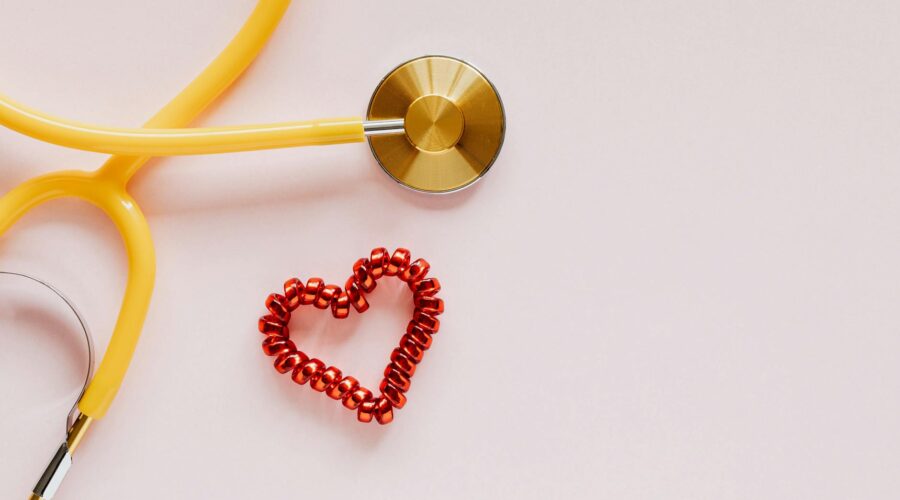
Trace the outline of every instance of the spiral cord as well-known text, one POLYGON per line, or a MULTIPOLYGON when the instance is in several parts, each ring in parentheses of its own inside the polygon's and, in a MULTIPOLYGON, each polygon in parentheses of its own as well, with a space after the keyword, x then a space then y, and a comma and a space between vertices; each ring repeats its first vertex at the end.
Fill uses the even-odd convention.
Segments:
POLYGON ((281 374, 291 373, 292 380, 299 385, 309 384, 312 389, 342 403, 345 408, 357 412, 357 420, 366 424, 374 419, 382 426, 393 421, 395 408, 400 410, 406 403, 411 379, 440 326, 437 316, 444 312, 444 301, 436 296, 441 288, 438 278, 426 277, 430 269, 429 263, 421 258, 411 262, 411 255, 408 249, 399 248, 391 254, 383 247, 373 249, 368 258, 361 258, 355 262, 352 273, 343 286, 327 285, 321 278, 309 278, 305 284, 298 278, 290 278, 284 284, 282 293, 272 293, 264 300, 268 314, 259 318, 258 329, 265 337, 262 343, 263 353, 274 358, 273 367, 281 374), (398 346, 392 352, 382 380, 379 385, 379 396, 362 386, 356 378, 344 375, 339 369, 300 351, 290 339, 289 324, 292 313, 301 306, 311 305, 318 309, 329 309, 336 319, 348 318, 352 309, 361 314, 370 308, 365 295, 375 290, 378 280, 385 276, 394 276, 405 282, 413 293, 414 313, 398 346))

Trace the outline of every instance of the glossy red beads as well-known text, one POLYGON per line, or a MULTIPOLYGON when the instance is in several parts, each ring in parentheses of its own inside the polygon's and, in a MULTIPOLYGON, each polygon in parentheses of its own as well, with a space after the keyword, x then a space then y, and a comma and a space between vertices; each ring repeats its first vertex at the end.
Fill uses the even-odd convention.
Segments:
POLYGON ((440 326, 437 316, 444 312, 444 301, 436 296, 442 287, 436 278, 426 277, 430 269, 429 263, 423 259, 412 260, 410 252, 402 247, 390 253, 384 248, 373 249, 368 258, 358 259, 353 266, 353 271, 344 286, 328 285, 320 278, 311 278, 304 284, 299 278, 291 278, 284 283, 283 292, 270 294, 264 303, 268 313, 258 320, 258 330, 266 336, 262 345, 264 354, 275 357, 273 365, 279 373, 291 373, 292 380, 299 385, 309 384, 312 389, 340 402, 345 407, 356 412, 358 421, 366 423, 374 420, 383 425, 393 422, 394 410, 402 408, 407 402, 406 394, 411 385, 411 379, 440 326), (329 309, 336 319, 346 319, 352 311, 365 312, 370 306, 364 294, 373 292, 382 276, 394 276, 407 283, 413 294, 414 311, 405 333, 400 339, 399 346, 392 351, 377 396, 351 376, 344 376, 341 370, 299 351, 291 340, 288 326, 292 312, 302 305, 310 305, 323 310, 329 309))

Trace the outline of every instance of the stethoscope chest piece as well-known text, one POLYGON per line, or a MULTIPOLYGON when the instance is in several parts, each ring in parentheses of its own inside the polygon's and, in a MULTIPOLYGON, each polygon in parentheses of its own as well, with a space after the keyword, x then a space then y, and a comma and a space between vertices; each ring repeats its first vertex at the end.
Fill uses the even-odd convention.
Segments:
POLYGON ((446 56, 425 56, 407 62, 397 67, 385 77, 374 92, 368 108, 367 119, 373 121, 403 118, 405 135, 373 134, 368 137, 372 151, 382 168, 399 183, 417 191, 432 193, 445 193, 465 188, 484 176, 495 160, 501 148, 505 132, 505 115, 501 100, 494 86, 482 73, 464 61, 446 56))

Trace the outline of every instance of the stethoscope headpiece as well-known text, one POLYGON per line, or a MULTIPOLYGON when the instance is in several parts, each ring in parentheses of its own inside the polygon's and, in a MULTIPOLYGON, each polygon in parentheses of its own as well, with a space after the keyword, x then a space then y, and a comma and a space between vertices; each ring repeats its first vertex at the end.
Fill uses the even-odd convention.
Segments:
POLYGON ((384 171, 399 183, 417 191, 432 193, 445 193, 459 190, 471 185, 487 173, 501 149, 505 133, 505 113, 497 89, 479 70, 464 61, 446 56, 424 56, 404 63, 392 70, 377 87, 369 103, 367 119, 373 121, 403 119, 404 134, 371 134, 368 139, 373 153, 384 171))

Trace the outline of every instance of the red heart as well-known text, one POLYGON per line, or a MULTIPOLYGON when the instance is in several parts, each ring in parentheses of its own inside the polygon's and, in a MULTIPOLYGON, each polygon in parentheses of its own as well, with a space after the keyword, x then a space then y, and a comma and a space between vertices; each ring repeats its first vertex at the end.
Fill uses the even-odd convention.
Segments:
POLYGON ((444 311, 444 301, 436 296, 441 287, 437 278, 425 278, 431 266, 426 260, 420 258, 410 264, 410 251, 399 247, 389 258, 386 248, 375 248, 369 257, 357 260, 353 267, 353 275, 346 281, 345 289, 335 285, 327 285, 319 278, 310 278, 305 285, 298 278, 292 278, 284 283, 284 294, 273 293, 266 298, 266 306, 270 313, 260 318, 258 328, 266 337, 262 344, 264 353, 275 357, 274 366, 279 373, 292 372, 292 380, 301 385, 308 383, 311 388, 343 403, 346 408, 356 411, 359 422, 370 422, 374 417, 381 425, 393 421, 393 408, 401 409, 406 402, 405 392, 409 389, 411 378, 424 353, 432 345, 432 336, 438 332, 440 322, 436 317, 444 311), (292 312, 301 305, 313 305, 320 309, 331 308, 334 318, 343 319, 349 316, 351 306, 360 314, 370 307, 364 295, 375 289, 377 282, 382 276, 396 276, 407 284, 413 292, 415 311, 399 344, 392 352, 380 386, 380 396, 376 397, 352 376, 344 377, 341 371, 301 352, 289 338, 289 323, 292 312))

